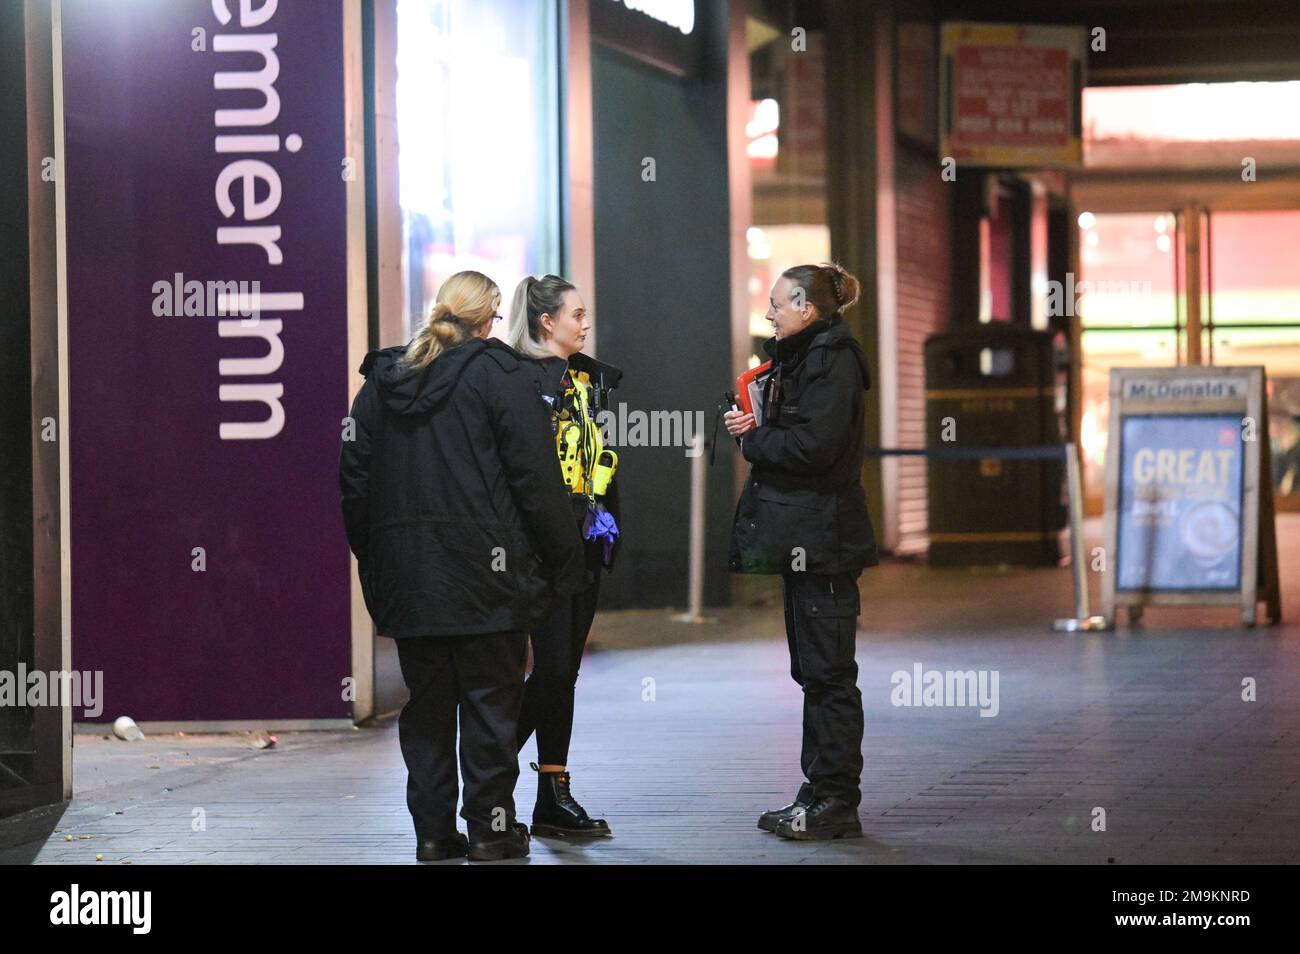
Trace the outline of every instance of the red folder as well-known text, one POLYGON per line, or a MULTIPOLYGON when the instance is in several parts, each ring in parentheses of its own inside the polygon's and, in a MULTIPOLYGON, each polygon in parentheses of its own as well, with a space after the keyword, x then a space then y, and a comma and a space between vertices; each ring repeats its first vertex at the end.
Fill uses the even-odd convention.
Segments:
POLYGON ((772 362, 768 361, 745 372, 737 378, 737 399, 743 412, 754 414, 756 424, 761 425, 763 416, 762 396, 766 382, 772 372, 772 362))

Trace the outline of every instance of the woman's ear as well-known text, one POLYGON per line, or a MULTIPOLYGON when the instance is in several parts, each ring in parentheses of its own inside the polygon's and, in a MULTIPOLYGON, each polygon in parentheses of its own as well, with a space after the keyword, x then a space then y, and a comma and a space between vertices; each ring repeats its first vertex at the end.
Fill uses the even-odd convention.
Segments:
POLYGON ((539 317, 539 323, 547 336, 553 336, 555 329, 555 321, 549 313, 542 313, 539 317))

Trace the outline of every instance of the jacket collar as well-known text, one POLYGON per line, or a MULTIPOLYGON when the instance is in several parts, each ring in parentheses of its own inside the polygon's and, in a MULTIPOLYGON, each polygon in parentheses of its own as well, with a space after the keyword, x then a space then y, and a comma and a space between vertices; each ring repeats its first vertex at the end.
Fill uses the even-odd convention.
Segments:
POLYGON ((606 390, 611 390, 617 386, 623 373, 619 368, 597 360, 579 351, 567 360, 558 356, 552 355, 535 359, 557 386, 567 369, 589 375, 594 384, 599 384, 602 378, 606 390))
POLYGON ((848 349, 854 355, 860 370, 863 389, 870 390, 872 380, 870 368, 865 354, 843 318, 830 322, 820 319, 784 341, 768 338, 763 346, 766 353, 775 360, 779 350, 781 356, 780 365, 793 365, 812 351, 821 348, 848 349))
POLYGON ((569 359, 569 366, 576 371, 587 373, 594 382, 598 383, 603 379, 604 388, 611 390, 618 386, 623 373, 620 369, 611 365, 597 360, 579 351, 569 359))
POLYGON ((483 340, 471 337, 440 352, 433 361, 421 368, 407 367, 402 360, 410 346, 395 347, 372 352, 368 354, 361 368, 362 374, 375 377, 382 399, 387 407, 399 414, 421 414, 438 405, 450 395, 471 360, 483 352, 487 346, 483 340))
POLYGON ((810 348, 822 346, 829 342, 835 333, 844 329, 842 320, 835 321, 819 318, 796 333, 784 339, 770 338, 765 341, 763 347, 768 356, 786 363, 797 362, 810 348))
POLYGON ((534 359, 544 368, 555 373, 557 377, 562 374, 564 369, 568 368, 568 362, 563 358, 553 355, 539 357, 534 359))

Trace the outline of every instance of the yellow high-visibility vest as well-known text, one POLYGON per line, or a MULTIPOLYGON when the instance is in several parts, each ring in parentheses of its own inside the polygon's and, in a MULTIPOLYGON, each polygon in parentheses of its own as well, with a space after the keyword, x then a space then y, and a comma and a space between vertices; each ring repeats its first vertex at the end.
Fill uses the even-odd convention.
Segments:
POLYGON ((568 376, 570 383, 563 393, 563 409, 572 405, 572 411, 564 410, 557 415, 556 442, 564 480, 571 493, 593 497, 593 473, 603 449, 600 429, 590 410, 591 381, 588 374, 569 369, 568 376))

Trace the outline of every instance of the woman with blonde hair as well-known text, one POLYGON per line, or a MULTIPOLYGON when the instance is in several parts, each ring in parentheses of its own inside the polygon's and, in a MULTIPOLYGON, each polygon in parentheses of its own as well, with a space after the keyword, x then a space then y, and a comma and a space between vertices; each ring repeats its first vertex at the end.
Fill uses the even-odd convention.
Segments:
POLYGON ((583 530, 587 582, 581 591, 557 601, 550 615, 531 629, 534 666, 527 682, 518 727, 518 748, 522 749, 535 732, 538 760, 531 766, 538 774, 538 792, 532 816, 532 834, 559 837, 611 835, 607 821, 591 817, 572 795, 567 764, 574 718, 575 684, 596 609, 601 571, 612 567, 618 544, 617 455, 604 447, 597 419, 623 372, 581 353, 592 324, 584 302, 574 285, 556 274, 526 278, 519 283, 512 304, 507 340, 521 354, 527 356, 538 394, 549 409, 549 427, 544 431, 562 468, 562 485, 572 507, 572 526, 583 530))
POLYGON ((572 518, 544 408, 519 357, 509 347, 488 337, 502 300, 496 284, 477 271, 462 271, 445 280, 424 326, 408 345, 370 352, 359 369, 366 379, 352 407, 353 439, 344 442, 340 462, 343 513, 349 545, 356 556, 366 605, 380 635, 395 639, 410 699, 399 716, 399 742, 408 771, 407 802, 415 827, 419 860, 490 860, 528 855, 528 831, 515 821, 513 791, 518 777, 517 720, 523 693, 529 629, 554 599, 584 587, 583 547, 572 518), (458 722, 468 840, 456 828, 458 722))

